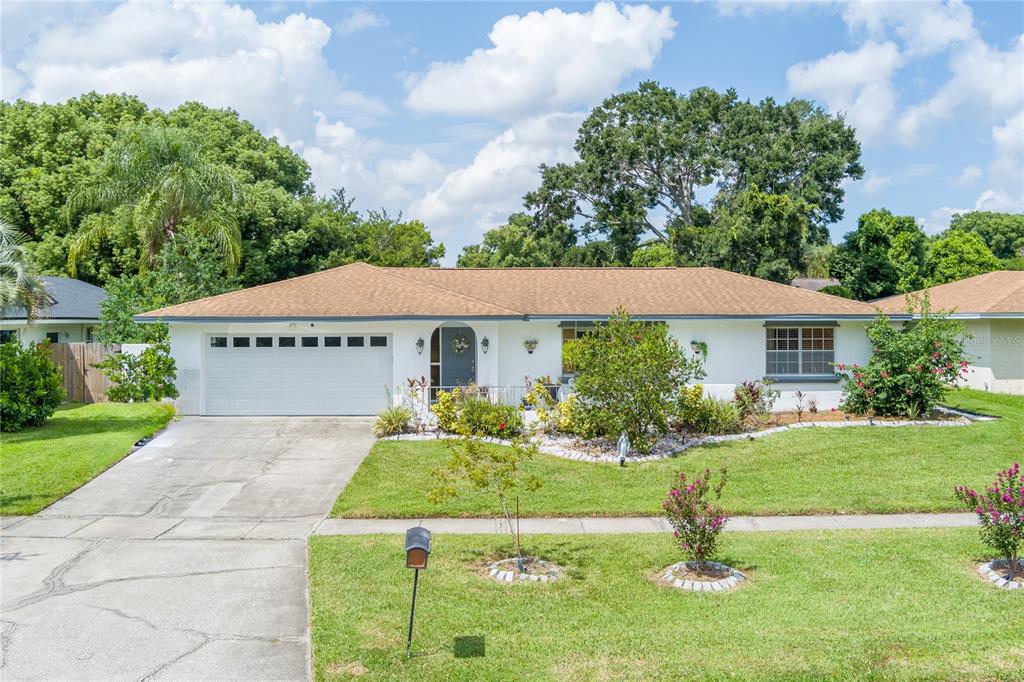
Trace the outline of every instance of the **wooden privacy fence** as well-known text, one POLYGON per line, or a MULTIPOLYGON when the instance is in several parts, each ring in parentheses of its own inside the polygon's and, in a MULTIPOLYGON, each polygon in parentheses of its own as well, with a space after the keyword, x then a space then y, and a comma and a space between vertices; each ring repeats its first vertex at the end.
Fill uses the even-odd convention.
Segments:
POLYGON ((108 356, 121 350, 120 344, 82 343, 56 343, 50 344, 51 359, 62 368, 64 387, 69 401, 85 403, 105 402, 111 383, 103 371, 92 366, 108 356))

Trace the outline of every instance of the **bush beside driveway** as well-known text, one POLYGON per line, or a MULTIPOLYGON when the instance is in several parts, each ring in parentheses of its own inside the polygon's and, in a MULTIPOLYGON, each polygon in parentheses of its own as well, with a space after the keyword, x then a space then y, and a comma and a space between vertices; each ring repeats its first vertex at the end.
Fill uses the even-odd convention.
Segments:
POLYGON ((3 445, 0 449, 0 515, 31 515, 75 490, 126 456, 138 440, 152 435, 164 427, 174 415, 174 407, 165 403, 98 403, 88 405, 72 404, 62 407, 43 426, 27 428, 20 432, 2 435, 3 445))

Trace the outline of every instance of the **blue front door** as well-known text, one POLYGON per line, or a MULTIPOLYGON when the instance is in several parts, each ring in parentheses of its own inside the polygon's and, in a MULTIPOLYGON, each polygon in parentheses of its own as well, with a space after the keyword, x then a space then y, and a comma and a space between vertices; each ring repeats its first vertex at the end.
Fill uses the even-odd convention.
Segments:
POLYGON ((458 327, 441 327, 441 382, 443 386, 465 386, 476 382, 476 341, 475 332, 468 325, 458 327))

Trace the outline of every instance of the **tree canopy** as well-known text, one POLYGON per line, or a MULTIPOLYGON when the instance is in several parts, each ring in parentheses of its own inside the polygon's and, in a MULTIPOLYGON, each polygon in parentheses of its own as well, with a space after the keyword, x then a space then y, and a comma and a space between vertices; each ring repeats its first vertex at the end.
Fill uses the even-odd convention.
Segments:
POLYGON ((954 214, 948 229, 974 232, 984 241, 995 257, 1002 259, 1024 258, 1024 214, 999 213, 982 211, 976 211, 960 214, 954 214))
POLYGON ((81 245, 76 271, 79 278, 101 285, 140 272, 140 253, 157 253, 162 239, 145 240, 133 218, 135 204, 125 192, 124 201, 90 203, 101 210, 75 211, 68 221, 64 209, 77 190, 104 178, 104 164, 111 162, 111 150, 141 130, 155 131, 150 137, 187 137, 199 165, 226 170, 237 189, 238 200, 206 207, 181 221, 184 225, 205 220, 236 227, 240 241, 238 285, 251 286, 303 274, 359 259, 374 263, 411 266, 437 264, 444 252, 421 223, 376 213, 364 216, 356 212, 342 191, 325 198, 315 195, 307 163, 291 149, 268 137, 229 109, 214 109, 192 101, 167 112, 151 108, 134 96, 86 94, 62 103, 0 102, 0 214, 25 235, 26 246, 41 274, 66 275, 72 244, 81 245), (102 239, 81 239, 84 234, 102 235, 102 239))
POLYGON ((541 233, 553 233, 557 224, 577 238, 606 237, 618 262, 627 263, 645 234, 682 250, 675 233, 690 234, 690 228, 701 227, 708 231, 721 230, 718 213, 733 205, 748 191, 787 196, 806 212, 807 233, 801 238, 812 244, 827 242, 827 225, 842 218, 843 180, 861 178, 860 147, 852 128, 806 100, 793 100, 780 105, 770 98, 758 103, 739 101, 735 91, 718 92, 710 88, 698 88, 684 95, 653 82, 644 82, 635 90, 611 96, 595 108, 582 124, 575 146, 580 158, 576 163, 541 166, 542 186, 525 196, 525 205, 536 217, 536 225, 541 233), (716 191, 706 203, 698 201, 698 190, 714 186, 716 191))
POLYGON ((831 272, 856 299, 867 300, 920 289, 924 284, 925 276, 927 238, 912 216, 896 216, 886 209, 874 209, 860 216, 856 229, 845 236, 832 259, 830 266, 831 272))
POLYGON ((977 233, 960 230, 950 230, 947 234, 934 242, 930 248, 927 261, 927 281, 929 286, 942 284, 1000 269, 1000 262, 993 254, 982 238, 977 233))

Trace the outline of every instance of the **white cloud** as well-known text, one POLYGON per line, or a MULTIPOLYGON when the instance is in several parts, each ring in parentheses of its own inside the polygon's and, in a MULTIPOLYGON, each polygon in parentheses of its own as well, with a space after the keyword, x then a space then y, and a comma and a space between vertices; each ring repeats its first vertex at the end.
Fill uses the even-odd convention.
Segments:
POLYGON ((802 62, 788 68, 786 75, 790 91, 798 95, 808 95, 822 100, 833 112, 845 113, 848 121, 855 127, 862 139, 872 139, 882 133, 895 107, 895 95, 891 82, 892 74, 903 65, 904 60, 897 46, 891 42, 880 43, 868 42, 855 52, 834 52, 816 61, 802 62))
POLYGON ((557 8, 504 17, 494 24, 488 36, 494 47, 476 50, 460 62, 434 62, 424 73, 407 77, 408 105, 417 111, 490 116, 508 120, 569 106, 589 104, 611 93, 623 77, 634 70, 650 68, 666 40, 673 36, 675 24, 668 6, 657 11, 646 5, 625 5, 620 9, 610 2, 599 2, 590 12, 566 12, 557 8))
POLYGON ((964 167, 960 175, 957 180, 957 184, 968 186, 972 185, 979 181, 983 174, 982 169, 975 165, 971 164, 964 167))
POLYGON ((975 40, 955 50, 950 59, 951 76, 930 98, 909 108, 899 119, 898 130, 906 143, 914 143, 928 127, 955 116, 963 110, 980 111, 985 117, 1000 118, 1011 114, 1024 106, 1024 35, 1021 35, 1010 50, 1001 51, 980 40, 975 40))
POLYGON ((363 207, 404 207, 437 183, 444 176, 445 168, 441 163, 422 150, 416 149, 405 155, 399 155, 379 140, 362 135, 353 127, 340 120, 331 121, 322 111, 315 111, 314 137, 311 145, 295 142, 290 145, 309 163, 314 180, 319 190, 325 193, 333 189, 343 188, 363 207))
POLYGON ((522 195, 536 187, 539 181, 538 166, 542 163, 572 162, 576 157, 573 147, 577 129, 583 118, 583 113, 551 113, 524 120, 513 125, 482 147, 468 165, 449 172, 440 184, 420 198, 410 209, 410 215, 424 220, 435 232, 443 234, 456 227, 473 227, 477 233, 502 223, 508 214, 522 208, 522 195))
MULTIPOLYGON (((981 192, 971 209, 944 207, 937 209, 922 221, 931 234, 946 228, 952 215, 972 210, 1004 212, 1024 212, 1024 110, 1004 121, 1003 125, 993 127, 992 134, 996 155, 988 169, 990 186, 981 192)), ((961 176, 961 180, 966 175, 977 180, 981 175, 981 170, 974 166, 967 166, 961 176)))
POLYGON ((892 2, 850 2, 842 5, 842 18, 851 29, 864 29, 876 40, 884 39, 887 28, 891 28, 904 44, 907 52, 913 55, 933 54, 947 48, 952 44, 976 39, 971 9, 958 0, 946 2, 897 0, 892 2))
POLYGON ((253 11, 223 2, 189 3, 176 2, 124 3, 103 15, 41 31, 38 40, 26 50, 15 66, 24 83, 18 94, 34 101, 59 101, 92 89, 102 92, 132 92, 154 106, 170 108, 188 100, 199 100, 213 107, 232 107, 265 131, 277 127, 288 131, 297 119, 306 127, 310 109, 317 106, 331 113, 370 116, 382 114, 387 109, 375 99, 347 90, 322 55, 332 31, 323 21, 300 13, 290 15, 277 22, 261 22, 253 11))
POLYGON ((863 180, 862 191, 868 195, 874 195, 891 182, 891 178, 880 174, 874 171, 868 171, 865 175, 863 180))
POLYGON ((348 15, 342 20, 336 23, 334 27, 336 32, 340 35, 350 35, 366 29, 382 27, 387 26, 389 23, 386 17, 374 13, 362 8, 356 8, 349 11, 348 15))

